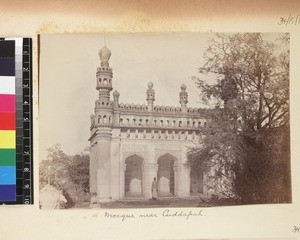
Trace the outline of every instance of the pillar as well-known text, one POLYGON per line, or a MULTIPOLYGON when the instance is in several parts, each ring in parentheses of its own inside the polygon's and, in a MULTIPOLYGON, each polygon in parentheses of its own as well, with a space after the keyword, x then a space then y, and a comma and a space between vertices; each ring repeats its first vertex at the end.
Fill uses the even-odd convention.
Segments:
POLYGON ((119 167, 120 175, 120 179, 119 177, 120 185, 120 190, 119 188, 120 195, 120 199, 126 198, 125 197, 125 176, 126 164, 120 164, 120 169, 119 167))
POLYGON ((111 145, 111 191, 111 195, 112 199, 120 199, 120 151, 120 129, 113 129, 112 132, 113 138, 112 136, 111 145))
POLYGON ((109 128, 104 128, 99 130, 99 132, 97 136, 97 152, 96 156, 97 160, 97 193, 98 201, 101 202, 106 202, 111 200, 111 145, 111 129, 109 128))
POLYGON ((89 166, 90 182, 90 193, 96 193, 97 191, 97 167, 96 150, 96 145, 92 145, 90 148, 90 162, 89 166))

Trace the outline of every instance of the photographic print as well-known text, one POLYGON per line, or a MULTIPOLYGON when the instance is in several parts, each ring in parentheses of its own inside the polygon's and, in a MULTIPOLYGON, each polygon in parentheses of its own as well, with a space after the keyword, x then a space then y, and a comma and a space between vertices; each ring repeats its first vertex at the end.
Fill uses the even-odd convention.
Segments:
POLYGON ((40 36, 39 118, 40 136, 40 209, 82 208, 147 208, 170 207, 209 207, 251 204, 291 203, 290 135, 289 104, 289 48, 290 36, 286 33, 107 33, 103 34, 44 34, 40 36))

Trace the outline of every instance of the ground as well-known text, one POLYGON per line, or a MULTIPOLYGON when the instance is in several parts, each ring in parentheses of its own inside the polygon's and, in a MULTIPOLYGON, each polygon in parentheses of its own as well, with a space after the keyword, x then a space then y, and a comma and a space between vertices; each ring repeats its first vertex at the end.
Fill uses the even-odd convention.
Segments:
MULTIPOLYGON (((103 203, 101 204, 101 208, 107 209, 126 208, 157 208, 162 207, 160 208, 172 207, 176 208, 183 207, 207 207, 233 205, 239 205, 239 203, 233 199, 219 200, 205 200, 201 198, 162 198, 157 200, 148 199, 150 200, 145 199, 141 200, 126 200, 118 201, 103 203)), ((76 203, 73 208, 89 208, 90 202, 84 203, 76 203)))

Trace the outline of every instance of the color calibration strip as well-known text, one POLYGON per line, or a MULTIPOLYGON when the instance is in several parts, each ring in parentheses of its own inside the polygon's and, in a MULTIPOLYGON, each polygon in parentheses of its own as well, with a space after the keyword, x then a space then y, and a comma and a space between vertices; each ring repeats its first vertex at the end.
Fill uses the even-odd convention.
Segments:
POLYGON ((16 115, 15 92, 15 41, 10 40, 0 42, 0 201, 16 201, 16 115))
POLYGON ((6 38, 0 40, 0 119, 0 203, 9 204, 33 204, 33 200, 32 181, 33 177, 32 170, 32 82, 32 60, 31 53, 32 43, 30 38, 6 38))

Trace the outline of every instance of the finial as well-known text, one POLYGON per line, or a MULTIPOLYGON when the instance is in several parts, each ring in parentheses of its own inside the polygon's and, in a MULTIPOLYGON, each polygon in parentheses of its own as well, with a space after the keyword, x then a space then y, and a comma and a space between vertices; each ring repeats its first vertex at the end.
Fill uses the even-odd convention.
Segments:
POLYGON ((153 83, 150 81, 148 84, 148 88, 151 89, 153 89, 153 83))
POLYGON ((108 62, 111 56, 111 51, 105 46, 101 48, 99 52, 99 56, 101 60, 101 63, 105 65, 108 65, 108 62))
POLYGON ((120 95, 120 94, 116 89, 113 94, 114 97, 119 97, 120 95))
POLYGON ((184 84, 181 85, 181 90, 184 91, 186 90, 186 85, 184 84))

